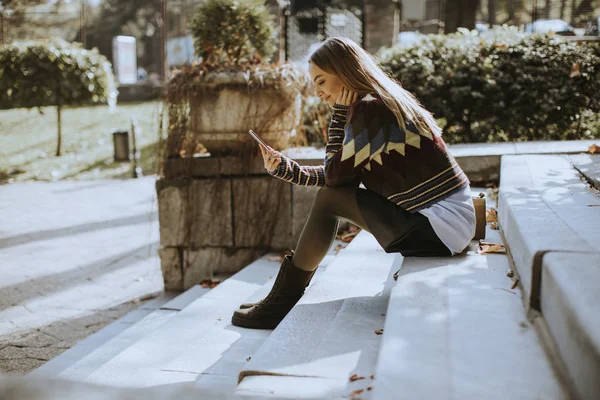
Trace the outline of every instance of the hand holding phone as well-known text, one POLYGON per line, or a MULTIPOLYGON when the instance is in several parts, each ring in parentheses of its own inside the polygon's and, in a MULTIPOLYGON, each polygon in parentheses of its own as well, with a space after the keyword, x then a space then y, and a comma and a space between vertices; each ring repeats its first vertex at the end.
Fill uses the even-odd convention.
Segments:
POLYGON ((266 149, 270 148, 269 147, 253 130, 249 130, 249 134, 260 144, 266 149))
POLYGON ((282 160, 281 158, 281 154, 273 149, 260 139, 261 138, 251 130, 249 130, 250 135, 260 144, 260 149, 263 157, 265 169, 270 173, 271 173, 278 167, 282 160))

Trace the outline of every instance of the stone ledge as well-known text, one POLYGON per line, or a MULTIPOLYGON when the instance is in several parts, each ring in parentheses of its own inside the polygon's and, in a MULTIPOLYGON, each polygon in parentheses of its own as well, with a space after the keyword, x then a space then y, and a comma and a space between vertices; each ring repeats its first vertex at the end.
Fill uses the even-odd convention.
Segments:
MULTIPOLYGON (((547 398, 558 399, 567 397, 556 377, 535 331, 527 322, 518 290, 511 290, 512 280, 504 275, 509 263, 507 257, 501 254, 478 255, 475 251, 477 244, 473 241, 468 252, 452 257, 413 257, 405 258, 390 297, 375 378, 373 399, 431 399, 466 400, 470 399, 547 398)), ((491 241, 499 241, 498 232, 487 228, 491 241)))
POLYGON ((535 299, 540 289, 541 256, 548 251, 592 251, 600 249, 600 207, 589 207, 589 205, 600 205, 600 198, 589 191, 581 180, 579 175, 564 156, 552 155, 524 155, 520 156, 503 156, 499 196, 499 218, 500 226, 524 289, 525 304, 536 308, 535 299))
POLYGON ((540 303, 542 315, 570 377, 581 399, 600 399, 600 382, 597 378, 600 374, 600 293, 597 286, 600 281, 600 253, 549 252, 545 254, 542 261, 541 296, 540 303))

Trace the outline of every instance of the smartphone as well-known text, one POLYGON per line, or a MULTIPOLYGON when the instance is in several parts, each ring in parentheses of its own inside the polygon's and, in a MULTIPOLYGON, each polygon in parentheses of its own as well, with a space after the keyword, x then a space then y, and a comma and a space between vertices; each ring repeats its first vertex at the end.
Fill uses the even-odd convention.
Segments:
POLYGON ((252 130, 249 130, 249 134, 260 144, 266 149, 268 149, 268 145, 252 130))

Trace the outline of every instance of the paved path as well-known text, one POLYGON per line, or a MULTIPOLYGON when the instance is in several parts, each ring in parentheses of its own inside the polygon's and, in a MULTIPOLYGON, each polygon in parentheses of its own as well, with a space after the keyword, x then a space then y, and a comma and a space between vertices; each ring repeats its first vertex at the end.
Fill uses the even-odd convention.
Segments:
POLYGON ((140 299, 151 297, 164 290, 158 255, 159 238, 156 196, 154 186, 155 176, 132 180, 68 181, 50 183, 44 182, 30 182, 0 186, 0 352, 0 372, 23 373, 37 367, 103 326, 139 305, 140 299))

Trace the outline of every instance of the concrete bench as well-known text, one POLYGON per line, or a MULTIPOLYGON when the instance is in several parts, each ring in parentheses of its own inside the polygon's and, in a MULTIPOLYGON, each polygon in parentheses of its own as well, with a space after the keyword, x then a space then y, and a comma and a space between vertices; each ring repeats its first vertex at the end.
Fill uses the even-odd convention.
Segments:
POLYGON ((525 302, 539 310, 539 296, 542 260, 545 253, 555 251, 581 252, 600 251, 600 208, 589 205, 600 205, 600 197, 592 193, 582 181, 580 176, 565 156, 555 155, 529 155, 525 156, 502 156, 502 163, 499 199, 499 222, 526 295, 525 302))
MULTIPOLYGON (((512 280, 505 275, 510 263, 504 254, 479 255, 476 251, 477 242, 472 242, 471 249, 465 254, 447 258, 405 258, 390 297, 383 337, 379 353, 373 399, 534 399, 538 398, 559 399, 567 397, 556 377, 535 331, 526 319, 518 288, 512 289, 512 280)), ((486 241, 501 242, 498 231, 488 229, 486 241)))
MULTIPOLYGON (((583 179, 565 156, 504 156, 502 160, 499 213, 500 225, 522 283, 526 302, 530 308, 530 317, 539 327, 548 340, 549 353, 556 363, 560 373, 581 399, 600 399, 600 385, 597 378, 600 374, 600 300, 597 284, 600 280, 600 196, 583 179)), ((581 163, 582 157, 571 157, 581 163)))

